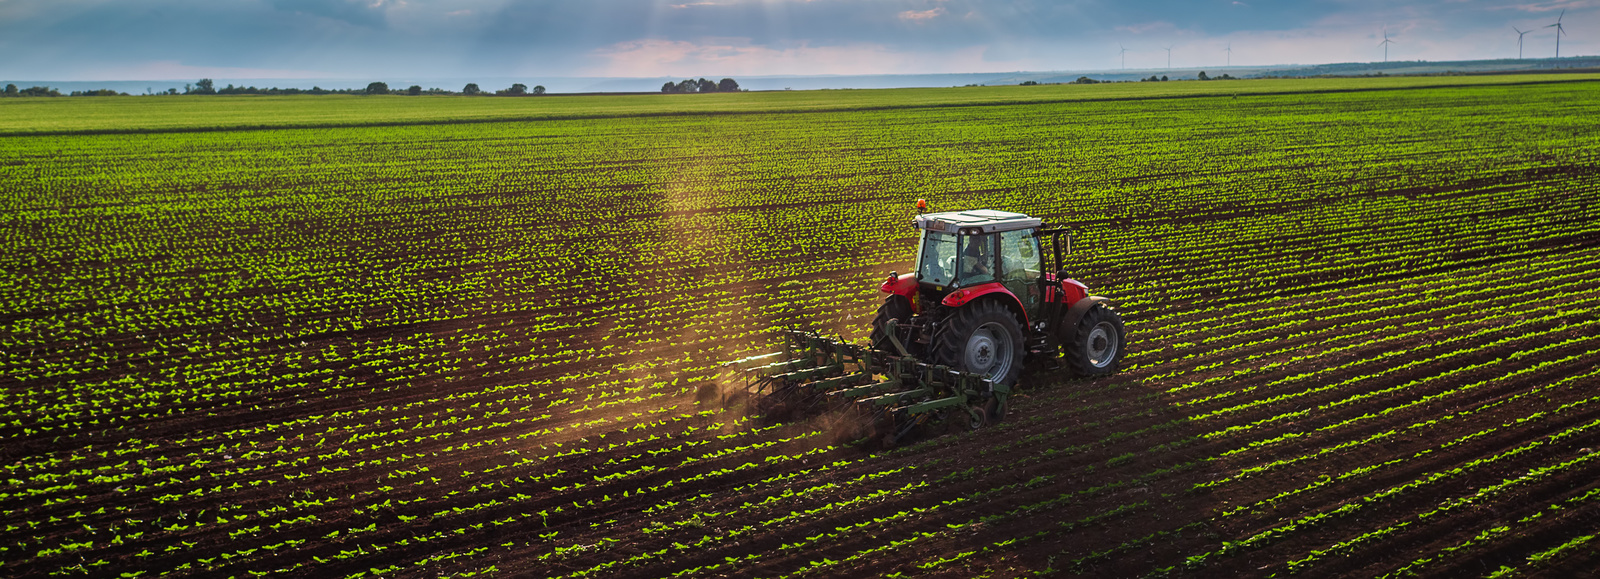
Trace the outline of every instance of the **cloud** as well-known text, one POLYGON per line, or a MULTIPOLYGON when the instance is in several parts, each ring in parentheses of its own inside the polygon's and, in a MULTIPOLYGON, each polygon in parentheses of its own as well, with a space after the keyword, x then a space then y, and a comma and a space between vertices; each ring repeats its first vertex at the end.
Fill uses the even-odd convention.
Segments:
POLYGON ((781 47, 753 44, 746 38, 713 38, 696 41, 644 39, 623 42, 595 51, 593 56, 603 63, 590 74, 619 77, 671 77, 852 74, 911 74, 952 71, 982 71, 995 69, 994 61, 985 59, 986 46, 963 46, 943 51, 899 50, 883 44, 872 43, 820 46, 802 43, 781 47))
POLYGON ((92 70, 82 75, 86 79, 115 81, 122 80, 164 80, 206 78, 285 79, 302 79, 333 78, 338 76, 319 71, 187 65, 175 60, 159 60, 119 66, 96 71, 92 70))
POLYGON ((1169 22, 1156 21, 1131 25, 1117 26, 1113 30, 1124 32, 1128 32, 1134 34, 1142 34, 1148 32, 1159 30, 1171 31, 1177 28, 1173 23, 1169 22))
POLYGON ((269 0, 272 6, 281 11, 314 16, 340 21, 356 26, 381 29, 386 26, 386 6, 405 6, 405 1, 379 0, 269 0))
POLYGON ((898 15, 900 19, 913 22, 925 22, 937 18, 945 13, 944 7, 936 7, 931 9, 918 11, 914 10, 901 11, 898 15))
POLYGON ((740 74, 829 74, 1114 69, 1122 65, 1117 43, 1126 45, 1128 66, 1166 66, 1165 46, 1174 45, 1173 66, 1222 64, 1226 42, 1234 42, 1233 64, 1310 63, 1381 59, 1377 38, 1385 26, 1397 41, 1389 58, 1442 60, 1515 57, 1517 36, 1510 27, 1540 29, 1524 38, 1526 56, 1554 54, 1554 32, 1544 28, 1566 9, 1562 54, 1594 54, 1600 45, 1580 31, 1600 29, 1600 0, 1336 0, 1325 2, 1058 0, 211 0, 0 0, 0 75, 31 79, 170 77, 316 77, 320 71, 354 77, 445 77, 740 74))
POLYGON ((1517 4, 1508 6, 1491 7, 1492 10, 1511 10, 1534 13, 1542 13, 1600 7, 1600 0, 1560 0, 1551 2, 1517 4))

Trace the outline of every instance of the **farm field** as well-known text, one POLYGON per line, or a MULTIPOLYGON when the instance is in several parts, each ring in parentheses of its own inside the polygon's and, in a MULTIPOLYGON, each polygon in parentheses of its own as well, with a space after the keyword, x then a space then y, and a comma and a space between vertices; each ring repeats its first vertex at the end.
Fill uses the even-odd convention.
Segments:
POLYGON ((375 108, 406 108, 404 123, 350 107, 359 98, 139 98, 122 114, 93 99, 8 99, 0 104, 0 397, 0 576, 182 577, 1255 576, 1577 577, 1600 567, 1600 130, 1600 76, 1563 75, 784 93, 531 99, 372 98, 375 108), (1069 274, 1114 300, 1128 322, 1130 353, 1120 374, 1086 381, 1038 360, 1028 367, 1006 423, 973 432, 932 432, 893 450, 853 445, 827 413, 778 424, 746 413, 721 362, 776 350, 776 327, 800 325, 864 340, 885 273, 910 268, 916 233, 907 223, 920 196, 936 211, 988 207, 1028 213, 1075 229, 1069 274))

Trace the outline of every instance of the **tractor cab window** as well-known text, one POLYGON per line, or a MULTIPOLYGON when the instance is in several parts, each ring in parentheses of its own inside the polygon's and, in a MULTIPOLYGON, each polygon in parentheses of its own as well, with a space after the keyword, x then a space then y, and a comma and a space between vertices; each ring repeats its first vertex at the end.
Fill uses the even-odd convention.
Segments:
POLYGON ((1033 282, 1040 278, 1042 263, 1038 240, 1030 229, 1005 232, 1000 234, 1001 277, 1003 281, 1033 282))
POLYGON ((954 284, 955 260, 958 250, 957 235, 929 231, 925 231, 921 243, 918 260, 918 281, 942 286, 954 284))
POLYGON ((967 286, 995 281, 996 257, 998 253, 995 246, 996 236, 992 234, 971 236, 925 231, 921 244, 918 267, 918 281, 943 286, 967 286))
POLYGON ((995 273, 997 252, 995 246, 996 236, 992 234, 959 236, 960 254, 957 282, 959 286, 968 287, 978 284, 996 281, 995 273))

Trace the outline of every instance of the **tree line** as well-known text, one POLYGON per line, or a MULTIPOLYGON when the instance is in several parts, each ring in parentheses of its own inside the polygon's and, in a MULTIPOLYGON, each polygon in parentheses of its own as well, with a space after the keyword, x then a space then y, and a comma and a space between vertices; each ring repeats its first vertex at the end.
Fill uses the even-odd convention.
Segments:
POLYGON ((662 93, 674 94, 697 93, 728 92, 737 92, 741 89, 735 79, 725 78, 715 83, 703 77, 697 80, 686 79, 676 83, 666 82, 661 89, 662 93))
MULTIPOLYGON (((480 96, 538 96, 547 93, 543 85, 530 87, 519 82, 504 89, 486 91, 475 83, 468 83, 459 91, 431 88, 425 89, 419 85, 391 89, 386 82, 373 82, 361 89, 325 89, 315 86, 310 89, 243 86, 227 85, 218 89, 212 79, 203 78, 192 84, 186 84, 180 93, 176 87, 152 94, 159 95, 289 95, 308 94, 313 95, 336 94, 367 95, 453 95, 480 96)), ((725 78, 717 82, 701 78, 665 83, 660 92, 670 94, 736 92, 742 90, 733 78, 725 78)), ((20 89, 14 84, 7 84, 0 96, 8 97, 109 96, 131 96, 127 93, 108 89, 77 91, 64 95, 56 89, 44 86, 20 89)))
MULTIPOLYGON (((467 83, 460 92, 436 88, 425 89, 419 85, 393 89, 383 82, 372 82, 367 87, 358 89, 325 89, 315 86, 310 89, 243 86, 227 85, 218 89, 212 79, 204 78, 193 84, 185 84, 181 93, 175 87, 155 94, 160 95, 288 95, 309 94, 313 95, 336 94, 367 95, 482 95, 505 96, 543 95, 547 92, 544 86, 536 85, 530 88, 523 83, 516 83, 507 88, 487 92, 474 83, 467 83)), ((74 91, 65 95, 56 89, 44 86, 19 88, 14 84, 7 84, 0 96, 11 97, 108 96, 131 96, 127 93, 108 89, 74 91)))

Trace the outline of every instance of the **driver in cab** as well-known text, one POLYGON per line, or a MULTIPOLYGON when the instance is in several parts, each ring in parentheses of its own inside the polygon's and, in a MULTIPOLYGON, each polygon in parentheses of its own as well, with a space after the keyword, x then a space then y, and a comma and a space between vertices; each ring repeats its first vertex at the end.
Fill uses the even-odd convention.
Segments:
POLYGON ((960 278, 964 286, 968 286, 975 282, 988 281, 994 281, 994 274, 993 270, 994 260, 990 247, 992 238, 976 236, 967 245, 960 260, 960 278))

